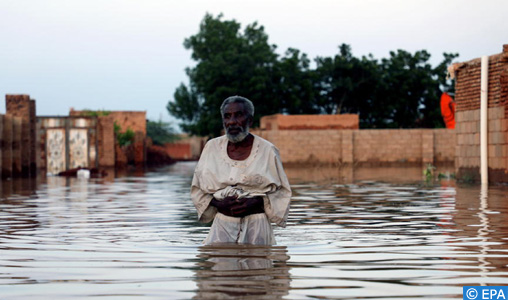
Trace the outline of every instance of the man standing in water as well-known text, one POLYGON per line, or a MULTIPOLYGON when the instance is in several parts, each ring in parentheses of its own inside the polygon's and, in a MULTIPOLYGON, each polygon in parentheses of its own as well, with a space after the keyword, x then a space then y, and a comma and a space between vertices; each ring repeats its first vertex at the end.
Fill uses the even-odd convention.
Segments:
POLYGON ((282 165, 278 150, 273 144, 248 132, 253 123, 254 107, 251 101, 243 97, 233 96, 224 100, 220 108, 224 127, 226 135, 208 141, 204 148, 199 161, 196 167, 191 187, 191 198, 197 210, 199 221, 207 223, 214 220, 204 244, 221 243, 241 243, 261 245, 271 245, 276 244, 270 221, 284 228, 289 210, 291 193, 290 186, 282 165))

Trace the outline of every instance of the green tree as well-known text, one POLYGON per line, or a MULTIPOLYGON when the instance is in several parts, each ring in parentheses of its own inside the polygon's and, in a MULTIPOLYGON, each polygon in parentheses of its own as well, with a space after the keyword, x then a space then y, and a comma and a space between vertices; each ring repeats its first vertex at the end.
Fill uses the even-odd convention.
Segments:
POLYGON ((244 95, 254 102, 256 109, 254 126, 258 125, 261 116, 277 113, 299 114, 334 113, 359 113, 361 128, 394 128, 443 127, 440 111, 439 98, 443 91, 453 92, 453 82, 446 80, 446 67, 459 55, 444 53, 444 59, 435 69, 429 64, 430 55, 426 50, 417 51, 413 54, 403 50, 391 51, 389 58, 377 60, 371 55, 359 57, 353 56, 350 45, 345 44, 339 45, 339 53, 333 57, 316 57, 316 69, 310 69, 310 61, 306 54, 290 47, 281 58, 275 53, 276 46, 268 43, 268 36, 256 22, 241 30, 241 25, 234 20, 223 20, 221 15, 215 17, 207 13, 200 25, 199 32, 184 40, 185 49, 192 50, 192 58, 197 62, 195 67, 185 69, 190 81, 188 85, 181 84, 174 93, 174 99, 167 104, 168 112, 182 121, 181 128, 188 133, 204 136, 217 136, 223 130, 219 108, 225 98, 234 95, 244 95))
POLYGON ((152 139, 153 144, 158 145, 162 145, 176 141, 178 137, 175 132, 170 123, 164 122, 160 120, 156 122, 154 121, 147 120, 146 126, 146 130, 147 136, 152 139))
POLYGON ((298 50, 290 47, 285 54, 277 63, 275 68, 277 84, 276 83, 277 93, 280 107, 275 109, 279 112, 291 114, 317 114, 321 110, 317 102, 317 98, 316 89, 314 88, 315 74, 309 67, 310 61, 305 53, 302 53, 298 50))
POLYGON ((346 44, 339 45, 339 53, 332 58, 328 57, 320 57, 316 58, 316 80, 315 87, 319 92, 320 97, 318 102, 322 112, 330 114, 343 113, 355 113, 359 114, 362 127, 374 127, 382 119, 382 109, 376 107, 382 99, 376 99, 376 93, 380 80, 380 69, 377 61, 372 58, 372 56, 367 57, 357 58, 352 55, 350 46, 346 44))
POLYGON ((379 62, 370 55, 366 57, 358 58, 352 56, 350 45, 342 44, 339 48, 339 54, 333 57, 317 57, 316 78, 315 86, 320 96, 318 102, 323 112, 331 114, 340 113, 357 113, 360 117, 360 127, 365 128, 391 128, 442 127, 442 119, 440 113, 439 98, 442 92, 451 90, 452 83, 446 80, 446 68, 458 54, 444 54, 444 60, 435 69, 429 64, 430 54, 424 50, 418 51, 413 54, 403 50, 395 52, 390 52, 390 57, 383 59, 379 62))
POLYGON ((427 127, 443 127, 442 118, 440 114, 440 96, 443 91, 447 90, 451 83, 446 81, 446 66, 450 64, 453 59, 459 55, 455 54, 444 54, 444 60, 438 67, 434 68, 429 63, 430 55, 426 50, 417 51, 413 54, 403 50, 399 50, 396 52, 390 52, 390 58, 382 60, 381 64, 382 76, 381 82, 382 86, 378 91, 379 97, 386 99, 388 118, 387 117, 386 127, 404 128, 427 127))
POLYGON ((223 130, 219 108, 223 100, 229 96, 236 95, 244 95, 254 102, 256 109, 255 124, 259 123, 259 116, 276 113, 280 110, 280 101, 276 93, 276 81, 274 69, 277 62, 276 46, 268 44, 268 37, 263 28, 256 23, 249 25, 242 31, 239 23, 234 20, 228 21, 222 20, 222 14, 217 17, 207 14, 201 22, 199 32, 185 40, 184 47, 192 50, 192 57, 197 63, 195 67, 185 69, 190 81, 188 88, 182 83, 174 93, 174 101, 170 101, 167 106, 169 113, 178 118, 183 120, 182 129, 189 133, 204 136, 209 135, 216 136, 223 130))

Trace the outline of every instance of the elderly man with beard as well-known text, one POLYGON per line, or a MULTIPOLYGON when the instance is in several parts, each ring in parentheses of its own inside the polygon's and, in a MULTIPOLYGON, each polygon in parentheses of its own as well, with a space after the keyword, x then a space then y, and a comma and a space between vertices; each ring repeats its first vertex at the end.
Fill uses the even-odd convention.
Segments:
POLYGON ((253 122, 254 107, 251 101, 243 97, 233 96, 226 99, 220 107, 225 135, 208 141, 204 148, 199 161, 196 167, 191 187, 191 197, 197 210, 199 221, 207 223, 213 221, 210 231, 204 242, 205 244, 228 243, 237 243, 261 245, 271 245, 275 244, 271 222, 284 227, 288 216, 291 193, 290 186, 282 165, 278 150, 274 145, 258 136, 249 133, 249 129, 253 122))

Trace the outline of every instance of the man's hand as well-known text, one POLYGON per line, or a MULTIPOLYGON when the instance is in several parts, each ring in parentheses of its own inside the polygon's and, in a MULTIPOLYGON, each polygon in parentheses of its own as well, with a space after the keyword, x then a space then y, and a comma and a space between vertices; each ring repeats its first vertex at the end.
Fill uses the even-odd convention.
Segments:
POLYGON ((232 208, 231 207, 232 216, 237 217, 244 217, 248 215, 258 213, 263 213, 264 211, 263 197, 254 197, 252 198, 245 198, 236 200, 236 201, 232 208))
POLYGON ((228 216, 234 216, 232 212, 232 207, 233 207, 238 204, 236 196, 229 196, 220 201, 213 198, 209 205, 211 205, 217 208, 218 212, 228 216))
POLYGON ((238 200, 236 196, 230 196, 232 197, 227 197, 220 201, 213 199, 210 204, 215 207, 216 207, 219 212, 225 215, 233 217, 244 217, 251 214, 264 212, 264 208, 263 197, 243 198, 238 200))

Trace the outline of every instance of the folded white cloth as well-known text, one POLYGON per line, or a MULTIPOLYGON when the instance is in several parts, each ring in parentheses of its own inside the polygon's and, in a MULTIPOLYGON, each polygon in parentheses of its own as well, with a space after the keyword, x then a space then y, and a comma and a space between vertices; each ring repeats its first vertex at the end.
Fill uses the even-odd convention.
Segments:
POLYGON ((213 194, 213 197, 217 200, 222 200, 227 197, 236 196, 237 198, 238 199, 255 197, 260 196, 266 196, 266 194, 264 193, 258 192, 246 191, 241 188, 237 186, 227 186, 226 188, 219 190, 213 194))

